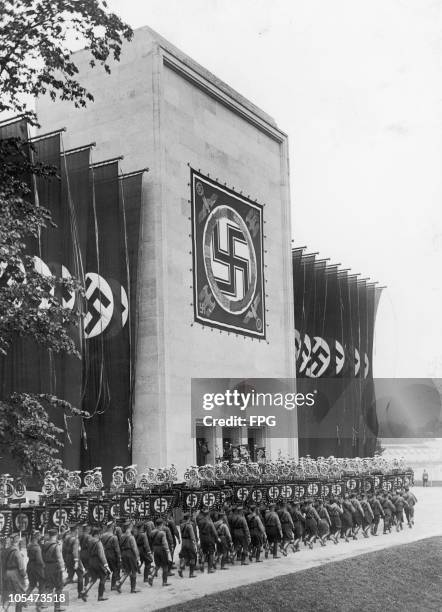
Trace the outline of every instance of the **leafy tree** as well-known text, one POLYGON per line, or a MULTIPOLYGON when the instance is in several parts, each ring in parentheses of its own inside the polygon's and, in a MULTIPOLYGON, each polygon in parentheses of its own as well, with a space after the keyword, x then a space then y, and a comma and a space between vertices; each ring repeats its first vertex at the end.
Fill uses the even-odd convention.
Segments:
MULTIPOLYGON (((31 125, 39 126, 37 116, 26 100, 28 96, 34 97, 46 94, 52 98, 71 101, 75 106, 84 106, 94 98, 77 80, 78 70, 70 54, 69 45, 73 39, 82 40, 91 53, 90 66, 102 65, 109 72, 109 61, 119 59, 123 40, 131 40, 132 30, 108 9, 103 0, 0 0, 0 111, 23 115, 31 125)), ((0 355, 5 356, 17 337, 29 337, 49 352, 79 355, 70 331, 79 324, 81 311, 64 309, 60 298, 63 289, 83 294, 78 280, 42 276, 26 247, 30 240, 37 239, 42 231, 51 232, 55 226, 43 202, 37 206, 30 187, 37 176, 46 180, 59 180, 55 169, 33 161, 28 142, 15 138, 0 141, 0 355)), ((61 467, 59 455, 61 430, 52 423, 48 415, 49 408, 64 412, 65 418, 84 414, 79 409, 52 395, 24 393, 19 390, 0 400, 0 457, 10 455, 25 474, 30 476, 41 475, 47 469, 61 467)))
POLYGON ((32 124, 38 124, 35 112, 27 106, 26 96, 36 97, 46 93, 54 100, 59 99, 71 101, 78 107, 84 106, 94 98, 77 80, 78 69, 72 58, 69 46, 73 40, 82 41, 91 54, 90 66, 101 65, 110 73, 109 60, 119 60, 123 41, 132 39, 132 30, 119 17, 108 11, 105 0, 0 0, 0 89, 2 96, 0 103, 0 111, 9 111, 27 116, 32 124))

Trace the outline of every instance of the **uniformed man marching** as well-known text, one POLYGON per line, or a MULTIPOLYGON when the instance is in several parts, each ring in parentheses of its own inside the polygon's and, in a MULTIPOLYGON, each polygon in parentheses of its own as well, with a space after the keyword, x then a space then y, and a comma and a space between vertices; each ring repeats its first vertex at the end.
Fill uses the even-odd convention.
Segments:
POLYGON ((196 577, 194 572, 197 558, 197 542, 192 522, 190 519, 190 513, 184 513, 183 520, 180 525, 181 535, 181 541, 182 543, 179 555, 179 567, 178 574, 182 577, 186 565, 189 565, 189 578, 194 578, 196 577))
POLYGON ((371 529, 371 534, 374 536, 378 536, 377 532, 381 516, 384 520, 384 511, 382 506, 375 491, 369 500, 369 501, 373 514, 373 521, 371 529))
MULTIPOLYGON (((5 574, 4 581, 5 595, 25 594, 26 590, 26 586, 25 582, 26 576, 26 572, 24 559, 19 547, 20 536, 18 533, 14 533, 11 537, 10 546, 6 549, 4 557, 4 568, 5 574)), ((21 602, 17 602, 15 608, 16 612, 20 612, 24 607, 21 602)))
POLYGON ((101 536, 101 540, 103 545, 104 551, 109 568, 111 572, 111 590, 121 591, 119 584, 120 579, 121 559, 121 554, 119 542, 117 535, 114 532, 114 521, 109 521, 106 525, 105 531, 101 536))
POLYGON ((408 524, 411 529, 414 524, 414 507, 417 502, 416 496, 410 491, 409 486, 405 486, 405 490, 403 494, 403 497, 407 504, 405 507, 405 512, 408 524))
POLYGON ((131 594, 140 592, 136 588, 136 577, 140 561, 138 548, 134 537, 132 533, 132 524, 129 522, 125 522, 124 527, 125 531, 121 537, 120 544, 122 567, 125 575, 122 581, 118 586, 119 588, 124 583, 128 576, 130 577, 131 594))
POLYGON ((80 544, 78 534, 78 528, 76 524, 71 524, 69 527, 69 533, 65 535, 62 547, 62 553, 66 569, 68 576, 65 585, 73 581, 74 574, 77 574, 77 589, 78 597, 81 598, 84 588, 84 570, 83 565, 80 559, 80 544))
MULTIPOLYGON (((171 555, 166 534, 163 528, 164 526, 164 522, 162 518, 157 518, 155 522, 155 528, 151 535, 152 546, 155 566, 157 571, 161 568, 162 570, 162 586, 170 586, 167 580, 169 573, 169 563, 171 560, 171 555)), ((153 576, 149 576, 149 582, 152 586, 153 580, 153 576)))
POLYGON ((138 548, 140 559, 140 565, 144 564, 144 582, 148 582, 151 570, 153 559, 147 535, 145 531, 145 527, 143 523, 139 523, 136 527, 136 533, 135 537, 138 548))
POLYGON ((204 556, 200 563, 200 570, 204 572, 204 561, 207 561, 208 569, 208 573, 214 573, 214 556, 216 548, 216 544, 220 542, 216 529, 210 517, 208 508, 203 508, 201 511, 201 517, 198 523, 199 534, 202 553, 204 556))
POLYGON ((250 532, 244 514, 243 506, 238 506, 233 513, 231 520, 231 532, 233 543, 238 556, 239 553, 241 560, 241 565, 247 565, 248 563, 246 560, 248 556, 248 552, 251 541, 250 532))
POLYGON ((265 528, 268 542, 272 552, 274 560, 279 558, 277 554, 278 547, 278 543, 282 540, 282 529, 280 521, 278 516, 275 510, 275 504, 271 503, 265 515, 265 528))
POLYGON ((89 573, 91 582, 87 590, 83 591, 83 596, 86 596, 89 591, 97 581, 99 582, 98 591, 98 601, 105 601, 108 599, 104 595, 106 578, 110 575, 110 569, 105 556, 103 545, 100 539, 100 527, 93 527, 91 534, 91 538, 88 549, 89 553, 89 573))
POLYGON ((54 591, 57 596, 54 606, 54 611, 60 611, 61 608, 59 600, 59 596, 62 592, 63 586, 63 578, 64 564, 60 544, 57 538, 57 530, 53 529, 49 529, 48 532, 49 539, 42 544, 42 556, 45 566, 45 586, 46 592, 51 593, 54 591))
MULTIPOLYGON (((27 595, 31 594, 36 587, 38 593, 44 593, 44 565, 40 543, 41 535, 40 531, 32 531, 31 540, 27 548, 28 563, 27 564, 27 572, 29 584, 27 591, 27 595)), ((37 611, 41 606, 37 603, 37 611)))
POLYGON ((91 541, 90 527, 86 522, 82 526, 82 530, 79 536, 80 552, 80 558, 82 569, 83 569, 84 587, 86 587, 88 583, 89 579, 89 575, 88 571, 89 567, 89 545, 91 541))
POLYGON ((259 515, 255 505, 250 506, 247 518, 251 541, 251 546, 249 558, 251 561, 254 557, 256 562, 261 562, 260 558, 261 550, 267 539, 266 532, 260 516, 259 515))

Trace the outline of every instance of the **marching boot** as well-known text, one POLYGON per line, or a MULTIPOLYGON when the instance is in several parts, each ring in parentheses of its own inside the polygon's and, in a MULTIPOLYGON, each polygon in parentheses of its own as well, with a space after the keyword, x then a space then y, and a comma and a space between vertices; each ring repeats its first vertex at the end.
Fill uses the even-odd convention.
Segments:
POLYGON ((209 554, 208 557, 208 572, 209 574, 214 573, 213 562, 213 554, 209 554))
POLYGON ((190 566, 189 573, 189 578, 194 578, 198 577, 194 574, 194 566, 190 566))
POLYGON ((226 567, 227 559, 227 555, 223 555, 221 558, 221 562, 220 569, 223 570, 227 570, 230 568, 226 567))
POLYGON ((105 598, 104 595, 105 587, 103 582, 102 584, 101 580, 98 587, 98 601, 105 601, 109 598, 105 598))
POLYGON ((184 559, 180 559, 178 573, 181 578, 183 578, 183 572, 185 568, 185 561, 184 559))
POLYGON ((137 593, 140 591, 136 589, 136 576, 130 576, 131 591, 129 592, 133 593, 137 593))
POLYGON ((273 559, 277 559, 281 558, 277 555, 277 543, 274 543, 273 548, 273 559))

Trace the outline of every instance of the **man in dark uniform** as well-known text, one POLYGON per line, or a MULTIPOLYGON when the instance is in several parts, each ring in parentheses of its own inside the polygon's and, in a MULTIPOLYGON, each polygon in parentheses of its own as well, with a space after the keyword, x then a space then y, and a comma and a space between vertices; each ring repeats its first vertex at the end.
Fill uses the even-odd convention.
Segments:
POLYGON ((299 502, 295 502, 288 506, 289 511, 292 517, 293 522, 294 526, 294 533, 293 552, 299 552, 299 545, 302 539, 304 534, 305 524, 305 517, 301 511, 299 502))
POLYGON ((282 532, 282 537, 281 550, 284 556, 287 556, 287 551, 289 544, 294 542, 294 526, 292 518, 287 508, 287 503, 282 503, 277 511, 278 516, 280 520, 282 532))
POLYGON ((90 526, 85 522, 82 526, 82 530, 79 536, 80 552, 80 559, 82 567, 84 574, 84 587, 86 587, 88 583, 89 579, 88 566, 89 568, 89 554, 88 550, 89 544, 91 540, 90 530, 90 526))
MULTIPOLYGON (((163 520, 163 525, 162 523, 161 529, 165 532, 169 550, 168 573, 169 576, 174 576, 174 573, 172 572, 173 560, 173 556, 172 549, 173 551, 174 541, 173 536, 171 531, 166 520, 163 520)), ((155 573, 159 570, 155 569, 155 573)))
POLYGON ((404 500, 407 502, 407 506, 405 506, 405 512, 408 524, 411 529, 414 524, 414 507, 417 502, 416 496, 410 491, 409 486, 405 486, 405 491, 403 495, 404 500))
POLYGON ((64 538, 62 548, 62 553, 66 569, 68 576, 65 584, 73 582, 74 574, 77 574, 77 587, 78 597, 80 598, 84 588, 84 569, 80 559, 80 546, 78 534, 78 528, 76 524, 71 524, 69 527, 69 531, 64 538))
POLYGON ((233 544, 236 551, 240 556, 241 560, 241 565, 248 565, 247 559, 251 538, 249 530, 242 506, 238 506, 233 513, 231 521, 231 532, 233 544))
POLYGON ((145 527, 143 523, 139 523, 136 527, 136 532, 135 537, 139 553, 140 560, 140 564, 144 564, 144 582, 149 582, 148 578, 149 579, 153 558, 147 535, 145 531, 145 527))
POLYGON ((260 558, 261 550, 267 539, 265 529, 260 516, 259 517, 258 511, 255 505, 249 507, 249 513, 246 518, 247 518, 251 541, 251 548, 249 558, 251 560, 255 558, 256 562, 261 562, 260 558))
POLYGON ((402 496, 400 490, 397 490, 395 495, 391 500, 395 507, 395 511, 394 513, 396 521, 396 530, 399 531, 403 529, 404 515, 404 508, 408 507, 406 500, 402 496))
POLYGON ((119 584, 120 579, 121 559, 121 552, 118 538, 114 532, 114 521, 109 521, 106 526, 105 532, 102 534, 101 539, 103 545, 105 556, 111 572, 111 590, 121 591, 119 584))
POLYGON ((391 529, 393 521, 394 514, 396 510, 395 507, 387 493, 384 493, 381 499, 381 503, 384 514, 384 531, 383 529, 384 536, 387 532, 391 533, 391 529))
POLYGON ((173 561, 174 557, 174 553, 177 546, 177 543, 181 542, 180 538, 180 534, 175 522, 173 518, 172 512, 169 512, 167 519, 166 524, 169 529, 172 536, 172 543, 171 556, 173 561))
MULTIPOLYGON (((28 596, 36 587, 38 593, 44 593, 44 565, 40 543, 41 533, 38 531, 32 531, 31 540, 27 548, 28 563, 27 564, 27 574, 29 583, 27 591, 28 596)), ((39 604, 36 609, 40 609, 39 604)))
POLYGON ((343 511, 339 503, 339 498, 335 497, 331 497, 329 501, 326 505, 330 520, 330 539, 336 544, 340 543, 338 539, 341 531, 342 526, 342 522, 341 518, 343 511))
MULTIPOLYGON (((162 586, 169 586, 167 580, 169 573, 169 563, 171 560, 171 555, 166 534, 163 528, 164 526, 164 522, 162 518, 157 518, 155 522, 155 528, 151 534, 152 540, 152 548, 154 557, 154 561, 157 572, 160 567, 162 570, 162 586)), ((153 576, 149 576, 149 584, 153 585, 153 576)))
POLYGON ((361 497, 360 503, 363 511, 363 534, 365 538, 369 537, 368 533, 373 523, 374 518, 374 514, 368 501, 367 496, 364 492, 361 497))
POLYGON ((369 503, 373 513, 373 520, 371 530, 371 534, 374 536, 378 536, 377 532, 381 516, 384 520, 384 512, 381 504, 375 491, 370 499, 369 498, 369 503))
POLYGON ((197 542, 192 522, 190 519, 190 513, 184 513, 183 520, 180 525, 181 535, 181 549, 179 555, 179 567, 178 574, 183 578, 183 571, 185 568, 186 564, 189 565, 189 578, 196 578, 195 574, 194 574, 197 556, 197 542))
POLYGON ((54 611, 60 611, 61 607, 59 601, 59 596, 62 592, 63 586, 63 578, 64 564, 60 545, 57 538, 57 530, 53 529, 49 529, 48 532, 49 539, 42 544, 42 556, 45 566, 45 589, 47 593, 52 593, 55 589, 55 593, 58 597, 54 605, 54 611))
POLYGON ((220 566, 221 570, 229 570, 226 566, 229 556, 229 552, 232 548, 232 539, 225 512, 221 511, 219 514, 215 513, 214 520, 214 524, 219 540, 217 546, 217 550, 220 561, 220 566))
POLYGON ((110 571, 104 551, 103 545, 100 539, 100 528, 94 527, 91 533, 91 538, 88 545, 89 559, 89 573, 91 580, 91 582, 87 589, 82 594, 84 600, 90 590, 97 581, 99 581, 98 592, 98 601, 104 601, 108 600, 104 596, 106 578, 110 575, 110 571))
POLYGON ((207 561, 208 567, 208 573, 214 573, 214 557, 216 545, 219 541, 218 535, 214 525, 209 515, 208 508, 201 509, 201 517, 199 520, 198 526, 200 539, 201 549, 204 556, 203 561, 200 565, 200 570, 204 572, 204 561, 207 561))
POLYGON ((271 547, 274 560, 279 558, 277 554, 278 547, 278 543, 282 540, 282 529, 280 521, 278 516, 275 510, 275 504, 271 502, 265 516, 265 528, 269 545, 271 547))
POLYGON ((131 594, 140 592, 136 589, 136 579, 139 563, 140 561, 138 548, 134 537, 132 533, 132 525, 129 521, 124 524, 124 534, 121 536, 120 545, 122 564, 123 571, 125 575, 121 583, 117 584, 120 588, 129 575, 130 578, 131 594))
MULTIPOLYGON (((25 594, 26 590, 25 580, 26 578, 26 572, 24 559, 19 547, 20 535, 16 533, 11 536, 11 541, 10 545, 6 550, 4 558, 4 566, 5 576, 4 581, 5 591, 5 595, 25 594)), ((22 602, 17 602, 15 606, 16 612, 21 612, 24 606, 22 602)), ((5 601, 9 601, 7 597, 5 601)))

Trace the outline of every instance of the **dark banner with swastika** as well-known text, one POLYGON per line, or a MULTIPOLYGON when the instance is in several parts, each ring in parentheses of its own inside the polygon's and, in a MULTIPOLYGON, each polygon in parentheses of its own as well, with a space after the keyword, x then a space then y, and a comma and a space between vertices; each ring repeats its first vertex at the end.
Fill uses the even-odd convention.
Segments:
POLYGON ((86 266, 85 284, 87 303, 87 311, 84 321, 84 330, 86 349, 83 378, 85 390, 83 400, 83 407, 92 417, 85 420, 86 436, 82 454, 82 466, 84 470, 101 464, 105 480, 110 478, 114 464, 126 465, 130 463, 131 452, 130 441, 130 408, 131 394, 130 367, 129 314, 126 240, 124 234, 124 220, 120 187, 118 161, 92 167, 93 183, 93 201, 89 212, 86 266))
POLYGON ((262 207, 249 199, 192 170, 191 175, 194 296, 194 306, 195 320, 199 323, 227 331, 264 339, 266 334, 263 250, 263 222, 262 207))

